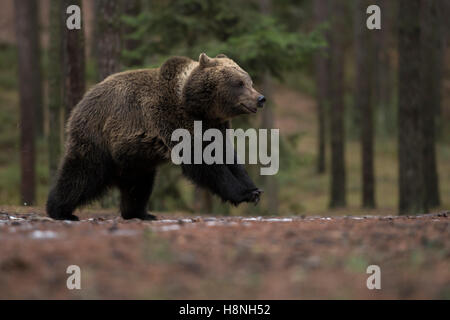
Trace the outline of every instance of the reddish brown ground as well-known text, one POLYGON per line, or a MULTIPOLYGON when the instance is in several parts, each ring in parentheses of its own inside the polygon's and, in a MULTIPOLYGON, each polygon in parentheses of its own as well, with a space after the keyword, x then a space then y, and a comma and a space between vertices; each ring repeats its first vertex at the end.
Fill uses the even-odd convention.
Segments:
POLYGON ((450 298, 450 213, 412 217, 336 217, 330 218, 310 217, 278 218, 274 220, 266 218, 240 218, 184 217, 165 216, 156 222, 125 221, 111 214, 93 214, 83 213, 81 222, 59 222, 50 220, 39 213, 8 213, 3 210, 0 214, 0 299, 22 298, 41 299, 54 298, 185 299, 211 298, 220 299, 263 298, 276 299, 330 298, 334 299, 357 298, 450 298), (81 267, 82 289, 70 291, 66 287, 66 267, 73 264, 81 267), (368 290, 366 286, 366 267, 372 263, 381 267, 381 290, 368 290))

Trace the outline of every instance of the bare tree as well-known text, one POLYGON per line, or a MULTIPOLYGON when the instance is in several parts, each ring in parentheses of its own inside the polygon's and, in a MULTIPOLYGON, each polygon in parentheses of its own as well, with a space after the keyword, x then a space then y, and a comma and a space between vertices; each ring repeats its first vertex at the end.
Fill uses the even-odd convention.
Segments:
MULTIPOLYGON (((125 38, 123 46, 127 51, 132 52, 139 48, 140 44, 140 40, 130 37, 132 33, 136 32, 136 28, 131 26, 125 26, 124 31, 124 36, 125 38)), ((125 2, 124 13, 128 16, 137 17, 140 13, 142 8, 142 4, 140 0, 129 0, 125 2)), ((129 67, 138 66, 142 66, 143 62, 141 57, 133 56, 125 60, 125 65, 129 67)))
POLYGON ((121 46, 120 17, 122 10, 123 2, 119 0, 95 0, 96 30, 96 50, 98 73, 99 80, 102 80, 111 74, 118 72, 120 69, 120 60, 121 46))
POLYGON ((435 120, 440 108, 442 87, 443 43, 443 18, 442 14, 441 1, 426 1, 422 0, 421 39, 422 58, 421 63, 422 70, 421 91, 422 122, 423 146, 423 170, 425 205, 428 207, 434 207, 439 206, 440 202, 435 143, 436 137, 436 129, 435 120))
MULTIPOLYGON (((266 106, 262 112, 262 119, 261 128, 270 129, 274 127, 274 119, 273 108, 267 106, 271 105, 272 91, 272 82, 270 74, 267 72, 262 79, 262 89, 267 100, 266 106)), ((267 200, 268 208, 268 212, 272 215, 276 215, 278 212, 279 203, 278 194, 278 184, 275 176, 264 176, 264 186, 265 196, 267 200)), ((272 5, 271 0, 260 0, 260 9, 263 14, 270 14, 272 9, 272 5)), ((267 145, 270 147, 270 144, 267 145)))
POLYGON ((331 0, 331 8, 333 9, 332 26, 332 33, 330 42, 331 62, 331 71, 330 78, 331 82, 330 89, 330 96, 331 100, 330 109, 331 157, 331 176, 330 199, 330 207, 333 208, 346 206, 346 180, 345 157, 344 109, 343 94, 344 89, 343 84, 344 68, 345 32, 344 28, 345 20, 345 2, 338 0, 331 0))
POLYGON ((395 122, 389 120, 394 113, 391 109, 392 105, 392 92, 394 85, 393 81, 392 64, 391 58, 389 52, 391 48, 392 37, 394 36, 394 30, 392 20, 394 16, 392 13, 395 9, 396 3, 388 0, 379 0, 375 2, 380 6, 382 14, 382 29, 373 32, 373 64, 374 66, 372 74, 373 84, 373 105, 376 107, 378 116, 377 121, 381 129, 381 133, 386 136, 394 132, 395 122))
POLYGON ((213 197, 211 193, 209 191, 196 186, 194 189, 194 199, 193 208, 196 212, 207 213, 212 213, 213 207, 213 197))
POLYGON ((355 105, 357 110, 360 110, 361 128, 362 184, 362 206, 368 208, 375 208, 375 189, 374 166, 374 152, 373 113, 371 99, 371 69, 372 63, 370 45, 370 32, 366 27, 365 22, 368 3, 366 0, 357 0, 355 4, 355 21, 354 25, 355 29, 356 76, 355 91, 355 105))
MULTIPOLYGON (((326 164, 326 116, 330 101, 329 100, 329 75, 330 71, 329 50, 325 49, 316 55, 315 64, 316 89, 318 122, 318 144, 317 171, 319 174, 325 172, 326 164)), ((328 0, 316 0, 314 3, 316 25, 320 25, 327 21, 329 13, 328 0)), ((329 40, 329 35, 327 31, 326 36, 327 40, 329 40)))
POLYGON ((399 50, 399 68, 398 135, 399 173, 399 208, 400 214, 415 213, 421 212, 425 210, 423 180, 422 151, 421 104, 421 58, 420 41, 421 37, 420 18, 421 0, 400 0, 398 20, 399 26, 398 42, 399 50))
MULTIPOLYGON (((75 29, 63 28, 62 40, 63 50, 63 54, 64 90, 65 120, 69 117, 71 111, 81 99, 85 90, 85 48, 84 29, 82 25, 80 30, 75 29)), ((76 5, 81 8, 82 4, 82 0, 63 0, 62 15, 63 23, 67 18, 66 8, 72 5, 76 5)))
POLYGON ((59 0, 51 0, 50 5, 49 55, 48 72, 48 98, 49 120, 49 135, 48 139, 49 157, 49 171, 50 181, 54 178, 57 170, 61 149, 62 140, 61 135, 61 119, 62 97, 62 73, 61 69, 62 65, 62 40, 61 36, 62 32, 62 21, 61 17, 62 7, 62 2, 59 0))
POLYGON ((41 99, 40 68, 37 23, 37 4, 36 0, 15 1, 15 11, 16 31, 18 50, 19 76, 20 114, 20 133, 21 191, 21 202, 29 205, 33 204, 35 200, 35 138, 37 123, 35 119, 41 110, 41 99))
MULTIPOLYGON (((96 18, 95 29, 95 36, 96 40, 95 45, 95 54, 97 65, 97 72, 98 80, 100 81, 112 74, 120 71, 121 42, 122 30, 120 20, 121 15, 123 12, 123 7, 124 1, 120 0, 95 0, 95 14, 96 18)), ((103 208, 117 205, 119 202, 119 195, 117 190, 111 190, 111 192, 102 198, 100 202, 103 208)))

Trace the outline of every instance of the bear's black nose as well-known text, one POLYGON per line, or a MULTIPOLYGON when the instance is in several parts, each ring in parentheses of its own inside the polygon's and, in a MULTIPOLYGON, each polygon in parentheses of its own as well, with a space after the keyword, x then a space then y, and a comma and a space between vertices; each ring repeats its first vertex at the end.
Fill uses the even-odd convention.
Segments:
POLYGON ((265 102, 266 102, 266 98, 262 95, 258 97, 257 104, 259 108, 262 108, 263 107, 265 102))

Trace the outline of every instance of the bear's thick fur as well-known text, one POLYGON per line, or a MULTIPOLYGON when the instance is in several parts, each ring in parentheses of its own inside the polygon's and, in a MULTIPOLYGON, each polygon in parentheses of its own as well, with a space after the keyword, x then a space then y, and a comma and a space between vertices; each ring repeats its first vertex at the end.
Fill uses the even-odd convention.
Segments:
MULTIPOLYGON (((120 210, 124 219, 138 218, 148 220, 156 218, 146 212, 146 208, 153 186, 157 166, 170 159, 170 152, 175 143, 170 140, 174 129, 183 128, 193 131, 194 120, 202 120, 203 129, 216 128, 223 131, 230 126, 229 120, 236 115, 256 112, 258 106, 262 106, 265 98, 253 88, 250 76, 230 59, 223 55, 211 58, 202 53, 197 62, 185 57, 174 57, 165 62, 160 68, 129 71, 111 75, 88 91, 73 111, 68 122, 66 150, 58 174, 56 183, 50 192, 47 203, 47 213, 51 218, 65 220, 79 220, 72 212, 79 206, 98 198, 110 187, 117 186, 121 194, 120 210)), ((250 179, 243 166, 238 164, 194 164, 188 165, 182 164, 182 173, 196 184, 211 191, 222 199, 236 205, 242 202, 258 202, 261 192, 250 179)))

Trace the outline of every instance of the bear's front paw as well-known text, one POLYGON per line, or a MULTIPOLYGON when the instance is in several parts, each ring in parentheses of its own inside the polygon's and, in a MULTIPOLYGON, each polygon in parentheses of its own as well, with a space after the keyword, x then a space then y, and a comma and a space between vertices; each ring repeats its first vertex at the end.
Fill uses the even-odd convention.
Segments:
POLYGON ((264 192, 260 189, 256 188, 255 189, 251 189, 243 191, 241 194, 235 194, 233 198, 232 196, 228 201, 235 206, 237 206, 241 203, 243 202, 254 203, 255 205, 259 202, 261 194, 264 192))
POLYGON ((259 202, 261 194, 264 192, 260 189, 256 189, 247 190, 243 196, 242 197, 240 201, 239 201, 234 205, 237 205, 242 202, 254 203, 255 205, 259 202))
POLYGON ((251 202, 257 205, 260 199, 260 197, 263 192, 263 190, 259 189, 255 189, 250 192, 249 199, 247 202, 251 202))

